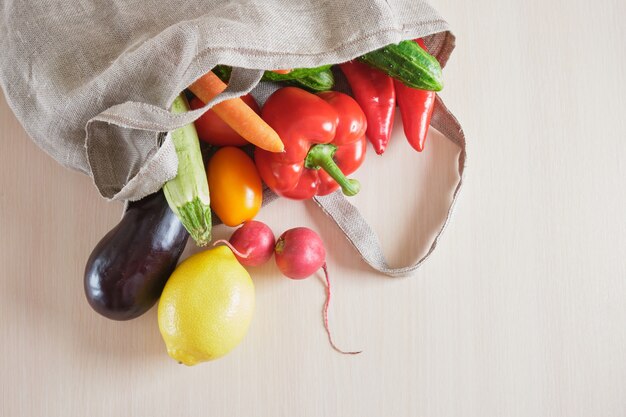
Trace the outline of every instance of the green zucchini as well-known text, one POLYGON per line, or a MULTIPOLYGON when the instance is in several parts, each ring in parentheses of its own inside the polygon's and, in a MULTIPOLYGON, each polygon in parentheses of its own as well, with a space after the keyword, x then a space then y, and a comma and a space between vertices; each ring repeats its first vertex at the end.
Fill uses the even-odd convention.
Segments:
MULTIPOLYGON (((199 246, 205 246, 210 242, 212 224, 208 183, 201 152, 198 136, 193 123, 192 123, 170 132, 178 158, 178 171, 176 177, 164 184, 163 191, 169 206, 199 246)), ((183 93, 174 100, 171 109, 172 113, 180 114, 189 111, 189 105, 183 93)))
POLYGON ((431 91, 440 91, 443 87, 442 72, 439 62, 431 55, 412 40, 403 41, 398 44, 391 44, 377 50, 362 55, 359 59, 363 62, 373 67, 378 69, 408 86, 414 88, 431 91))
MULTIPOLYGON (((310 91, 323 91, 330 90, 334 84, 334 77, 331 68, 331 64, 313 68, 296 68, 286 74, 279 74, 266 70, 261 80, 265 81, 282 82, 301 87, 310 91)), ((221 65, 213 68, 213 72, 224 81, 228 83, 232 69, 232 67, 221 65)))

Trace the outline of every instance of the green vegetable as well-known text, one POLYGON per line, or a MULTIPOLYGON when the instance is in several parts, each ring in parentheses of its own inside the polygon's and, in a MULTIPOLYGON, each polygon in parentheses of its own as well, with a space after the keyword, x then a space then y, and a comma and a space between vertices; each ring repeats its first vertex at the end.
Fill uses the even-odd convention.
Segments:
MULTIPOLYGON (((176 177, 166 183, 163 187, 164 194, 170 207, 199 246, 204 246, 208 244, 211 238, 211 213, 208 183, 200 148, 199 139, 193 123, 174 130, 171 134, 178 158, 178 172, 176 177)), ((189 106, 185 97, 182 93, 174 101, 170 110, 174 113, 183 113, 189 111, 189 106)))
POLYGON ((276 73, 271 71, 265 71, 263 78, 263 80, 272 81, 287 81, 298 80, 322 72, 330 70, 331 65, 325 65, 320 67, 308 68, 298 68, 292 69, 289 73, 283 74, 276 73))
MULTIPOLYGON (((270 71, 265 71, 262 80, 264 81, 285 82, 292 85, 298 86, 310 91, 323 91, 330 90, 334 84, 334 77, 331 68, 331 64, 313 68, 296 68, 286 74, 280 74, 270 71)), ((221 65, 214 68, 211 70, 219 76, 223 81, 227 82, 230 77, 232 67, 221 65)))
POLYGON ((334 85, 334 77, 332 72, 329 68, 321 71, 304 76, 304 77, 287 81, 287 83, 304 88, 304 89, 315 92, 331 90, 334 85))
POLYGON ((432 91, 439 91, 443 88, 442 73, 441 68, 437 60, 412 40, 408 40, 396 44, 392 44, 363 55, 359 59, 369 65, 380 70, 395 79, 410 87, 423 90, 432 91))
POLYGON ((217 75, 220 79, 226 83, 228 83, 232 71, 232 67, 224 65, 219 65, 215 67, 211 70, 211 71, 217 75))
POLYGON ((313 68, 297 68, 292 70, 286 74, 279 74, 269 71, 264 72, 263 80, 282 82, 286 82, 292 85, 298 86, 310 91, 323 91, 330 90, 334 84, 334 77, 331 68, 331 64, 313 68))

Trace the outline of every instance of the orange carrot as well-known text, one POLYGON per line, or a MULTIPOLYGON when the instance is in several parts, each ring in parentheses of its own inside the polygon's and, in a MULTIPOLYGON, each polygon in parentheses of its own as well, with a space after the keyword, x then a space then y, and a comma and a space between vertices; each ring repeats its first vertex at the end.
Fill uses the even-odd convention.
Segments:
MULTIPOLYGON (((240 98, 234 98, 222 102, 212 107, 214 113, 246 140, 255 145, 265 150, 272 152, 283 152, 284 146, 278 134, 240 98)), ((202 102, 207 103, 225 90, 226 84, 216 75, 210 71, 188 87, 202 102)))
POLYGON ((287 74, 291 72, 293 70, 289 69, 276 69, 271 71, 277 74, 287 74))

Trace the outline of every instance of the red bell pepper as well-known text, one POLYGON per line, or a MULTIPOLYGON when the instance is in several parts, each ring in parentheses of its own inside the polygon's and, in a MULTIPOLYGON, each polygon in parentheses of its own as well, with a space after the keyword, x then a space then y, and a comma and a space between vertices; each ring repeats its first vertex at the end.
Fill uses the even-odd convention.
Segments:
MULTIPOLYGON (((403 123, 404 133, 410 145, 419 152, 423 150, 435 103, 436 92, 412 88, 402 84, 399 80, 394 80, 397 101, 400 111, 403 123)), ((427 50, 422 38, 415 41, 425 50, 427 50)))
POLYGON ((345 177, 360 167, 364 159, 366 146, 365 132, 367 127, 366 118, 356 101, 349 96, 340 92, 330 91, 314 94, 295 87, 285 87, 278 90, 269 97, 262 109, 262 117, 279 135, 285 146, 284 153, 272 153, 259 148, 255 148, 255 160, 260 176, 270 189, 284 197, 295 199, 307 199, 317 195, 326 195, 341 187, 344 194, 350 196, 358 193, 360 186, 359 181, 345 177))
POLYGON ((339 65, 351 87, 354 97, 363 110, 367 118, 367 128, 366 135, 373 146, 376 153, 380 155, 384 152, 389 141, 393 125, 396 103, 396 95, 392 78, 380 71, 361 62, 354 60, 339 65))

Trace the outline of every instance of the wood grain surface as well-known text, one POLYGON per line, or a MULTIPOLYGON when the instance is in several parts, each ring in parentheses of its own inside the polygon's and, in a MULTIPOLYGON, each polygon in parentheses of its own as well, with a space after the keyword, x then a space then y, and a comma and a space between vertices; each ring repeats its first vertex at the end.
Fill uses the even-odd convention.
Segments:
MULTIPOLYGON (((31 142, 4 100, 0 98, 0 416, 270 416, 274 417, 401 416, 514 416, 621 417, 626 415, 626 154, 626 29, 626 3, 620 0, 594 2, 577 0, 471 1, 438 0, 432 2, 450 22, 457 37, 457 48, 446 70, 443 97, 461 121, 468 137, 468 165, 465 184, 452 220, 432 258, 411 278, 392 279, 377 275, 361 262, 344 238, 314 205, 281 200, 263 209, 259 217, 277 232, 302 224, 318 230, 329 247, 329 267, 335 291, 330 320, 338 344, 347 349, 363 349, 361 356, 343 357, 329 348, 320 320, 324 289, 320 279, 295 282, 282 278, 273 264, 251 271, 257 288, 257 309, 251 329, 243 343, 224 359, 188 368, 168 358, 158 330, 155 308, 132 322, 112 322, 94 314, 84 299, 82 277, 85 261, 95 243, 119 220, 122 205, 101 200, 88 177, 61 168, 31 142)), ((371 155, 359 176, 365 189, 354 201, 380 236, 391 263, 399 264, 415 258, 440 219, 456 177, 453 164, 458 149, 441 136, 430 135, 424 154, 413 153, 405 142, 398 122, 389 151, 381 158, 371 155)), ((227 236, 231 230, 220 227, 216 236, 227 236)))

